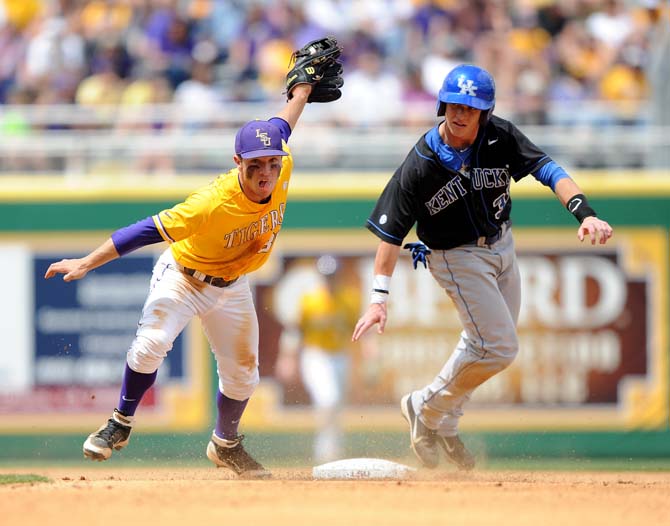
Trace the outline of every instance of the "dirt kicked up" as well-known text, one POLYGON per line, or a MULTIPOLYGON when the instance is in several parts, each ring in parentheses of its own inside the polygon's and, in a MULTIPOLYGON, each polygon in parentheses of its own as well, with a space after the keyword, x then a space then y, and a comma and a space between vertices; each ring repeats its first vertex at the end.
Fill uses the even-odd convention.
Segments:
POLYGON ((451 471, 419 472, 410 479, 393 481, 312 481, 311 469, 283 469, 274 471, 274 479, 262 481, 238 480, 226 470, 208 468, 142 468, 97 466, 38 468, 33 465, 29 468, 0 469, 1 474, 30 473, 47 477, 53 481, 0 485, 0 507, 3 525, 74 525, 145 524, 191 526, 210 524, 293 526, 304 525, 411 525, 424 524, 520 526, 555 526, 597 525, 618 526, 670 524, 670 473, 599 472, 477 471, 465 474, 451 471))

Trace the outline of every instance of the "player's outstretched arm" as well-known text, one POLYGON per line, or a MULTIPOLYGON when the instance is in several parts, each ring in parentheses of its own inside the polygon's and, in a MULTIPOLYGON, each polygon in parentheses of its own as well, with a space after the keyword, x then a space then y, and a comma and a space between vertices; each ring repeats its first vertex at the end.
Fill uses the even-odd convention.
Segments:
POLYGON ((378 325, 377 331, 380 335, 384 331, 387 318, 386 302, 389 294, 389 283, 399 255, 400 247, 386 242, 382 241, 377 250, 374 266, 374 273, 373 288, 371 296, 371 302, 367 310, 357 323, 352 334, 352 341, 356 341, 367 332, 368 329, 376 324, 378 325))
POLYGON ((277 114, 277 117, 281 118, 288 123, 292 131, 293 131, 303 111, 312 90, 312 86, 309 84, 299 84, 294 87, 292 91, 292 97, 281 112, 277 114))
POLYGON ((342 49, 335 38, 331 36, 322 38, 309 42, 292 54, 291 67, 286 76, 286 85, 287 107, 277 116, 287 121, 293 131, 306 103, 325 103, 335 101, 341 97, 341 88, 344 82, 342 76, 343 68, 339 59, 342 49))
POLYGON ((75 259, 64 259, 50 265, 45 274, 45 278, 48 279, 58 274, 64 274, 63 280, 67 282, 83 278, 89 271, 99 267, 110 261, 119 257, 119 255, 111 238, 109 238, 105 243, 83 258, 75 259))
POLYGON ((578 239, 582 242, 587 235, 591 238, 591 244, 595 245, 598 240, 600 244, 604 244, 613 236, 613 229, 607 222, 598 218, 594 210, 590 207, 586 198, 576 183, 570 177, 565 177, 557 182, 555 188, 555 192, 558 198, 561 202, 580 222, 577 234, 578 239))

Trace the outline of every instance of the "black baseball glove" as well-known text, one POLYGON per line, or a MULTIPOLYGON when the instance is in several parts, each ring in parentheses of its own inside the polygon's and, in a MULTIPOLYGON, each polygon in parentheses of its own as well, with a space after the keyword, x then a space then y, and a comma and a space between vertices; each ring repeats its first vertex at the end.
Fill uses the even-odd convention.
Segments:
POLYGON ((297 84, 312 84, 312 91, 307 102, 329 102, 339 99, 342 93, 340 89, 343 85, 342 72, 342 65, 338 60, 342 50, 334 37, 327 37, 310 42, 293 53, 291 60, 292 68, 286 76, 286 92, 288 100, 292 98, 291 92, 297 84))

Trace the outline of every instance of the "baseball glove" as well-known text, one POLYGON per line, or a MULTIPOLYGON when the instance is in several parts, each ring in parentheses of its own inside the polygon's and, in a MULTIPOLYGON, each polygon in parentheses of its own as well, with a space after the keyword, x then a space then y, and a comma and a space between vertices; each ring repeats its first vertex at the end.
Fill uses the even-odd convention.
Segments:
POLYGON ((312 91, 307 102, 330 102, 341 98, 341 88, 343 84, 342 73, 342 65, 338 60, 342 50, 334 37, 327 37, 310 42, 292 54, 291 61, 292 67, 286 77, 286 92, 288 100, 292 98, 291 92, 297 84, 312 84, 312 91))

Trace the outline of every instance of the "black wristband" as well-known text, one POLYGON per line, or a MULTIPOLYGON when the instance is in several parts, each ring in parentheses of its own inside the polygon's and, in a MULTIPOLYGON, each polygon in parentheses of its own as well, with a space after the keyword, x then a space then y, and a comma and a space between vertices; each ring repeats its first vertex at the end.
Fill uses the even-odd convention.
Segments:
POLYGON ((384 289, 374 288, 373 287, 373 292, 375 292, 385 294, 389 294, 389 291, 384 289))
POLYGON ((583 194, 577 194, 570 199, 566 204, 566 208, 573 214, 580 224, 588 217, 596 217, 597 215, 595 211, 591 208, 585 195, 583 194))

